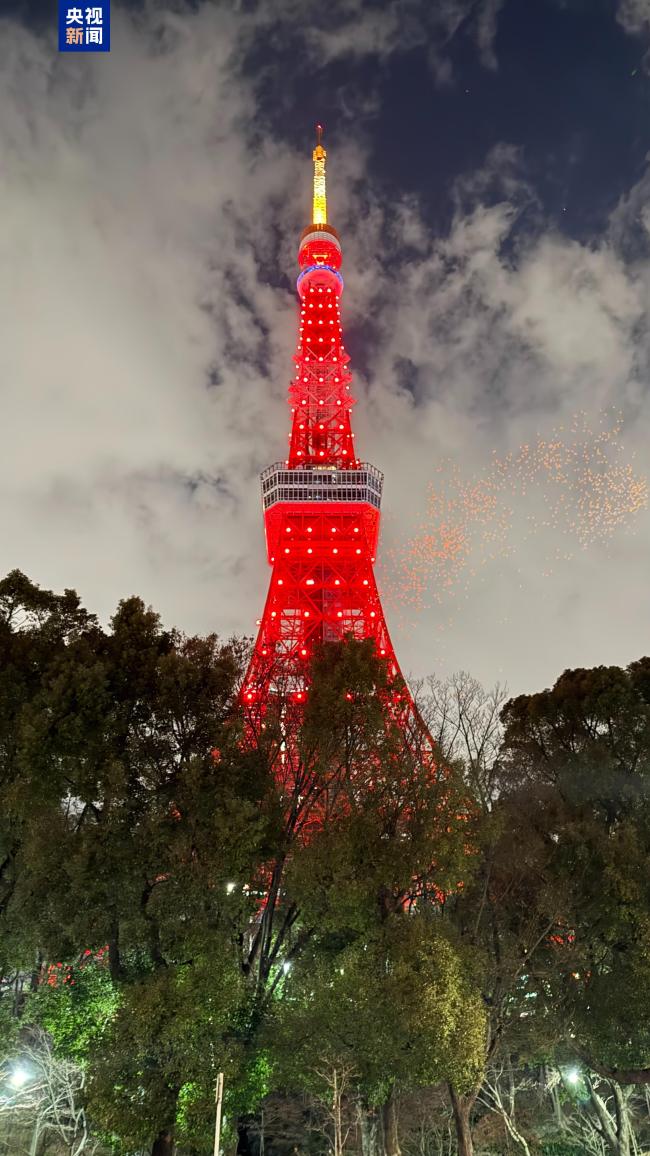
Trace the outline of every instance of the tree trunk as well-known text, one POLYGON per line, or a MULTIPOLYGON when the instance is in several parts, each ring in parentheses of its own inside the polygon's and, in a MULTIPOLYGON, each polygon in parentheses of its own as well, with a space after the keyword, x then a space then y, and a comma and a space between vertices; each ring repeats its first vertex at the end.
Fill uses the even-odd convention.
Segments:
POLYGON ((474 1156, 473 1142, 470 1121, 470 1116, 476 1100, 477 1090, 465 1096, 458 1093, 450 1083, 448 1087, 453 1112, 456 1131, 458 1156, 474 1156))
POLYGON ((380 1118, 376 1109, 360 1105, 359 1110, 359 1116, 361 1140, 361 1148, 362 1156, 383 1156, 381 1139, 380 1118))
POLYGON ((334 1068, 332 1076, 332 1115, 334 1130, 334 1156, 342 1156, 344 1144, 342 1126, 342 1092, 337 1070, 334 1068))
POLYGON ((151 1156, 174 1156, 174 1144, 171 1131, 167 1129, 162 1129, 153 1144, 151 1156))
POLYGON ((556 1126, 561 1131, 565 1130, 566 1124, 558 1088, 556 1084, 552 1084, 549 1089, 550 1098, 553 1110, 553 1114, 556 1126))
POLYGON ((41 1131, 40 1126, 40 1117, 37 1117, 32 1134, 30 1142, 29 1156, 37 1156, 40 1146, 41 1131))
POLYGON ((119 927, 116 921, 111 927, 108 945, 108 954, 109 970, 110 976, 114 984, 118 984, 122 978, 122 967, 119 944, 119 927))
POLYGON ((502 1117, 508 1133, 515 1143, 521 1147, 525 1156, 530 1156, 530 1149, 527 1141, 519 1130, 510 1116, 504 1113, 502 1117))
POLYGON ((610 1080, 610 1086, 614 1095, 616 1118, 612 1117, 605 1102, 596 1089, 590 1077, 586 1080, 591 1103, 599 1122, 601 1132, 613 1156, 630 1156, 631 1137, 629 1123, 629 1112, 621 1086, 610 1080))
POLYGON ((619 1156, 630 1156, 632 1144, 632 1131, 628 1101, 621 1086, 613 1081, 609 1081, 614 1096, 616 1117, 619 1156))
POLYGON ((399 1142, 397 1106, 395 1092, 393 1088, 388 1099, 382 1108, 382 1115, 384 1148, 385 1156, 401 1156, 401 1152, 399 1142))

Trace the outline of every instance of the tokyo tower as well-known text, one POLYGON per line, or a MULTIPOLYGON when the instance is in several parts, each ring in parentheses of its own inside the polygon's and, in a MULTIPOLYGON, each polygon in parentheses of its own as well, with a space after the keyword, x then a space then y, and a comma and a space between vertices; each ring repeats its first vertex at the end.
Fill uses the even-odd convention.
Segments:
POLYGON ((253 715, 263 710, 270 694, 278 693, 300 704, 309 692, 310 659, 316 646, 332 641, 374 639, 377 655, 387 661, 396 689, 392 711, 406 730, 418 732, 421 744, 425 728, 400 675, 373 572, 379 531, 383 475, 374 465, 358 460, 352 428, 349 359, 344 343, 340 307, 344 284, 341 274, 342 252, 338 235, 327 219, 325 156, 321 126, 317 126, 317 143, 313 153, 313 218, 301 235, 298 252, 300 316, 295 375, 288 390, 292 422, 288 459, 271 465, 260 475, 268 560, 273 569, 268 595, 242 693, 244 708, 253 715))

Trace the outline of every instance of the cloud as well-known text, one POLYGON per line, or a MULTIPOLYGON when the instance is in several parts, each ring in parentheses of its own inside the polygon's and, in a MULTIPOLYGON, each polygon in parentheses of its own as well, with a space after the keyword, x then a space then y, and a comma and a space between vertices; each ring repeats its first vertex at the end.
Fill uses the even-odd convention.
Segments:
POLYGON ((254 121, 254 99, 232 60, 240 28, 227 10, 205 6, 180 18, 166 12, 139 23, 116 10, 113 25, 113 52, 104 59, 57 57, 48 45, 16 25, 4 23, 0 69, 0 132, 3 143, 0 306, 12 325, 0 351, 0 378, 3 383, 3 450, 0 473, 7 532, 3 534, 4 566, 20 564, 50 584, 77 581, 106 612, 118 593, 137 588, 190 627, 206 623, 194 596, 173 593, 197 583, 208 598, 216 566, 209 539, 217 539, 224 611, 214 615, 229 628, 243 624, 228 608, 242 578, 232 530, 257 527, 256 474, 268 451, 269 437, 281 438, 283 394, 293 333, 292 298, 260 281, 259 264, 276 243, 277 204, 292 187, 292 160, 279 145, 253 150, 239 126, 254 121), (159 571, 160 555, 167 548, 174 570, 166 577, 159 571), (107 564, 117 583, 105 587, 102 576, 107 564), (204 489, 209 481, 221 499, 216 503, 204 489))
MULTIPOLYGON (((269 64, 250 65, 261 39, 287 36, 298 0, 282 0, 271 11, 202 4, 190 10, 147 9, 136 17, 114 6, 111 55, 80 59, 57 55, 51 40, 5 20, 0 30, 0 309, 5 322, 0 352, 2 411, 0 470, 0 569, 19 566, 47 587, 77 586, 88 606, 107 617, 119 597, 137 591, 171 622, 188 630, 253 632, 268 582, 257 472, 283 455, 289 420, 285 400, 296 330, 295 249, 308 208, 309 141, 300 152, 265 133, 270 91, 281 101, 285 78, 269 64)), ((456 184, 454 220, 447 235, 434 236, 413 196, 386 205, 375 188, 361 131, 351 126, 346 143, 330 151, 333 214, 345 246, 344 316, 359 349, 355 419, 361 453, 386 470, 385 548, 397 544, 425 510, 426 487, 443 457, 471 476, 496 451, 504 453, 581 408, 624 407, 630 450, 647 440, 647 258, 627 254, 633 219, 644 221, 650 199, 641 184, 617 210, 610 234, 583 246, 561 237, 544 221, 518 155, 505 145, 456 184)), ((452 598, 421 616, 416 634, 394 624, 404 669, 469 668, 486 681, 506 676, 516 690, 551 681, 564 665, 635 658, 649 563, 647 538, 621 538, 612 552, 600 546, 549 581, 540 573, 548 542, 531 543, 525 558, 494 560, 459 603, 452 598)), ((366 5, 339 0, 334 21, 308 0, 298 29, 307 61, 383 60, 421 39, 443 66, 448 38, 471 29, 488 61, 498 5, 439 4, 390 6, 373 25, 366 5)))
POLYGON ((650 0, 619 0, 617 16, 618 20, 627 31, 634 34, 645 33, 650 27, 650 0))
POLYGON ((373 370, 391 394, 399 390, 400 364, 414 367, 401 395, 418 403, 418 424, 421 429, 422 409, 440 402, 465 414, 469 422, 514 415, 537 416, 551 410, 555 417, 583 405, 596 409, 624 402, 628 386, 634 386, 638 357, 645 345, 636 339, 646 317, 647 297, 641 272, 629 266, 607 237, 590 245, 574 242, 538 222, 535 231, 518 232, 523 209, 530 204, 513 176, 504 171, 504 187, 511 196, 496 203, 486 203, 482 196, 490 187, 495 158, 490 157, 483 170, 462 183, 455 220, 447 237, 425 236, 417 205, 401 205, 389 227, 378 209, 379 227, 368 214, 359 246, 360 252, 379 251, 372 232, 391 238, 394 248, 384 270, 372 270, 372 282, 385 297, 377 324, 382 336, 373 370), (403 237, 413 237, 420 250, 396 259, 403 237))
POLYGON ((495 50, 495 46, 497 31, 498 18, 506 0, 487 0, 478 10, 476 17, 476 40, 482 60, 486 68, 497 69, 497 58, 495 50))
POLYGON ((420 0, 402 0, 386 5, 377 5, 366 0, 331 0, 326 6, 316 0, 279 0, 267 17, 259 13, 255 21, 267 36, 269 24, 273 26, 273 41, 280 44, 282 39, 299 36, 301 50, 310 64, 319 69, 338 61, 371 59, 380 65, 396 54, 404 54, 416 48, 425 48, 435 75, 441 81, 450 80, 452 72, 449 50, 456 36, 464 32, 476 43, 484 67, 496 68, 495 43, 499 13, 505 0, 436 0, 435 4, 424 3, 420 0))
MULTIPOLYGON (((391 598, 399 653, 409 655, 415 668, 471 666, 484 681, 498 675, 528 686, 551 681, 555 669, 604 661, 625 662, 638 647, 636 627, 647 612, 646 574, 650 568, 648 508, 637 509, 631 480, 630 516, 615 526, 609 515, 630 478, 642 476, 650 424, 647 372, 649 347, 648 260, 628 261, 624 244, 631 222, 620 207, 610 232, 587 245, 558 234, 535 210, 535 196, 516 175, 516 155, 504 150, 459 185, 456 215, 448 236, 427 236, 416 204, 403 204, 393 216, 369 213, 346 253, 354 268, 367 252, 384 252, 386 265, 358 278, 354 270, 347 278, 351 299, 368 303, 368 284, 377 287, 371 306, 377 340, 356 425, 380 466, 391 463, 385 491, 385 550, 398 552, 421 534, 428 518, 426 492, 432 483, 462 506, 472 487, 493 476, 494 455, 517 457, 520 447, 560 436, 576 447, 570 453, 585 459, 578 485, 562 494, 567 506, 560 520, 543 517, 544 493, 521 484, 521 472, 510 481, 512 510, 503 515, 519 529, 519 539, 496 540, 492 557, 469 558, 466 570, 441 593, 432 571, 428 613, 399 613, 400 596, 391 598), (590 472, 614 412, 625 415, 621 443, 611 443, 605 481, 590 472), (578 414, 592 426, 590 436, 568 435, 578 414), (501 167, 504 199, 494 201, 494 172, 501 167), (585 503, 598 527, 584 538, 585 503), (412 246, 399 259, 400 235, 412 246)), ((394 592, 397 573, 383 554, 385 585, 394 592)), ((629 200, 639 213, 646 193, 632 189, 629 200)))

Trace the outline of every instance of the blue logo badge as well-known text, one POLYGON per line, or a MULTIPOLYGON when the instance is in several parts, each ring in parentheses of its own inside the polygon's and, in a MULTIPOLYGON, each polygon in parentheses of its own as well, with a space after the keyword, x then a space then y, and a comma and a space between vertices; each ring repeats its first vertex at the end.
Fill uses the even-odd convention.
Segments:
POLYGON ((59 52, 110 52, 110 0, 101 0, 86 7, 77 7, 65 0, 59 0, 59 52))

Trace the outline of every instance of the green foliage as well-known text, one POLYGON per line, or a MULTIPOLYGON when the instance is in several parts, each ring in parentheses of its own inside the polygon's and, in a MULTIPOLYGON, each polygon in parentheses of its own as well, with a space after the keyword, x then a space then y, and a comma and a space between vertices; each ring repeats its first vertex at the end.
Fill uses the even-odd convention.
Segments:
POLYGON ((650 661, 643 658, 624 670, 612 666, 565 672, 551 690, 513 700, 505 708, 504 796, 528 799, 535 826, 553 849, 546 870, 548 883, 561 899, 554 946, 545 952, 545 984, 539 988, 539 1002, 548 1021, 555 1020, 557 1036, 589 1059, 613 1068, 650 1067, 650 891, 647 868, 650 851, 650 705, 648 693, 650 661))
POLYGON ((642 659, 625 670, 615 667, 600 667, 565 671, 551 690, 515 699, 506 704, 503 715, 506 726, 504 747, 507 757, 508 781, 546 783, 556 788, 564 801, 577 811, 588 808, 590 814, 609 825, 633 809, 645 793, 643 782, 650 771, 650 705, 646 696, 648 659, 642 659))
POLYGON ((89 1093, 89 1107, 106 1128, 134 1145, 145 1142, 160 1126, 160 1122, 176 1123, 180 1137, 204 1142, 213 1116, 214 1090, 217 1072, 226 1071, 227 1086, 234 1087, 239 1077, 241 1062, 240 1049, 224 1040, 231 1013, 242 997, 241 981, 234 967, 228 965, 225 953, 214 960, 202 959, 190 964, 165 968, 124 987, 120 1008, 112 1020, 101 1051, 93 1059, 89 1093))
POLYGON ((288 975, 269 1036, 276 1065, 276 1079, 282 1088, 301 1087, 312 1090, 322 1084, 322 1069, 340 1067, 355 1073, 353 1083, 367 1103, 383 1104, 394 1085, 419 1086, 452 1079, 459 1087, 472 1086, 482 1065, 485 1019, 480 999, 458 953, 435 925, 425 917, 396 914, 375 928, 374 934, 361 936, 344 946, 331 939, 309 952, 288 975))
POLYGON ((0 775, 5 805, 0 812, 0 942, 8 968, 25 971, 39 963, 84 958, 90 944, 106 945, 104 966, 62 966, 57 984, 43 983, 22 1005, 23 1023, 43 1023, 59 1052, 87 1065, 94 1118, 110 1133, 140 1144, 176 1118, 179 1090, 189 1085, 180 1114, 183 1126, 198 1133, 212 1115, 213 1079, 218 1065, 227 1067, 231 1090, 244 1067, 239 1046, 222 1042, 244 1001, 238 940, 253 918, 254 900, 241 890, 267 854, 278 820, 273 779, 263 759, 242 747, 235 708, 237 687, 247 649, 243 643, 186 637, 163 629, 156 614, 134 597, 121 604, 106 632, 81 608, 75 594, 54 596, 15 573, 0 584, 0 775))
POLYGON ((9 1039, 36 1022, 47 1030, 57 1053, 86 1067, 90 1112, 120 1148, 146 1144, 164 1125, 197 1148, 211 1144, 215 1076, 224 1070, 228 1119, 254 1111, 271 1088, 322 1093, 333 1066, 344 1068, 361 1103, 382 1106, 395 1087, 414 1088, 443 1080, 472 1097, 487 1063, 505 1049, 528 1061, 581 1054, 607 1067, 650 1068, 650 662, 565 672, 551 690, 513 700, 504 708, 505 742, 496 751, 492 714, 487 744, 470 716, 476 688, 460 680, 464 733, 473 735, 471 765, 434 769, 391 711, 402 689, 369 643, 324 644, 314 656, 306 708, 271 702, 256 744, 243 732, 236 693, 247 656, 244 642, 182 637, 135 597, 121 603, 107 630, 82 608, 74 591, 55 596, 14 571, 0 585, 0 974, 19 977, 0 990, 0 1036, 9 1039), (61 969, 67 980, 26 993, 53 960, 77 960, 61 969), (105 964, 82 962, 92 944, 106 945, 105 964), (299 727, 287 745, 286 728, 299 727))
POLYGON ((106 964, 93 961, 80 964, 65 964, 53 984, 43 983, 28 996, 24 1018, 43 1027, 51 1038, 55 1054, 85 1066, 101 1051, 112 1021, 119 1008, 120 992, 112 980, 106 964))
POLYGON ((325 1088, 324 1068, 340 1067, 354 1073, 353 1085, 366 1104, 383 1105, 395 1085, 406 1086, 453 1079, 462 1087, 475 1082, 483 1061, 485 1015, 470 973, 471 951, 459 953, 440 921, 441 895, 466 873, 467 820, 462 786, 450 767, 443 774, 419 748, 416 736, 406 736, 391 714, 391 703, 403 688, 392 681, 368 644, 323 647, 315 656, 313 685, 301 737, 304 749, 317 749, 327 771, 341 762, 344 771, 327 794, 328 819, 295 848, 285 870, 286 890, 300 912, 307 944, 284 979, 276 970, 278 1001, 264 1037, 273 1061, 275 1087, 325 1088))
POLYGON ((13 1008, 7 999, 0 1001, 0 1062, 8 1055, 12 1054, 19 1035, 19 1022, 14 1013, 13 1008))

